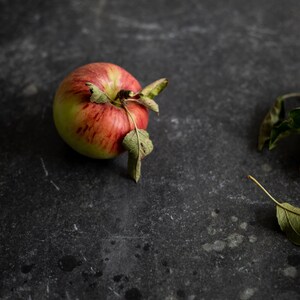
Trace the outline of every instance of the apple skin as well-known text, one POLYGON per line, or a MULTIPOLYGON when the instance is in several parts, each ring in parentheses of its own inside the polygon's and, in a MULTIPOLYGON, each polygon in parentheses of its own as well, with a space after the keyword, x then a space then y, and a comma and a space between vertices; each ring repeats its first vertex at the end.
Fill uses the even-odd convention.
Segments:
MULTIPOLYGON (((135 92, 139 92, 141 87, 138 81, 124 69, 116 65, 109 63, 91 63, 78 68, 67 76, 62 82, 56 92, 53 105, 53 112, 54 122, 58 132, 64 141, 76 151, 88 157, 100 159, 107 159, 115 157, 123 152, 122 140, 128 132, 134 129, 134 125, 123 107, 115 105, 109 102, 101 104, 90 101, 91 92, 85 82, 89 82, 95 85, 106 94, 110 99, 114 100, 120 90, 129 90, 135 92)), ((148 124, 149 114, 147 108, 135 102, 128 102, 127 108, 134 119, 138 128, 142 129, 146 129, 148 124)))

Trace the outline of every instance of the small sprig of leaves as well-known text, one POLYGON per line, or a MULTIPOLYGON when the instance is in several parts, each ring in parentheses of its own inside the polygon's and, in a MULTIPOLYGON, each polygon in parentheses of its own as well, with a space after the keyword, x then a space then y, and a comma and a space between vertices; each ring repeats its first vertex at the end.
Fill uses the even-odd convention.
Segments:
POLYGON ((159 114, 159 105, 152 99, 156 96, 166 87, 168 83, 167 79, 163 78, 152 83, 144 88, 138 93, 134 93, 130 91, 127 93, 122 93, 128 96, 121 99, 122 105, 126 112, 129 118, 134 123, 134 129, 127 134, 124 138, 122 143, 124 148, 128 151, 128 172, 131 177, 137 182, 139 181, 141 174, 141 163, 142 159, 151 153, 153 149, 153 144, 149 137, 149 135, 147 131, 138 128, 134 119, 132 115, 127 106, 127 102, 134 101, 159 114))
POLYGON ((300 133, 300 107, 290 110, 286 116, 285 101, 292 98, 300 98, 300 93, 290 93, 277 98, 274 104, 269 111, 262 122, 260 128, 258 140, 258 148, 260 152, 267 143, 269 150, 271 150, 276 147, 277 143, 284 138, 292 134, 296 133, 300 133))
POLYGON ((143 158, 151 153, 153 149, 153 145, 150 139, 147 131, 138 128, 134 118, 127 106, 128 102, 135 102, 159 114, 159 106, 154 100, 155 97, 164 90, 168 83, 167 78, 162 78, 148 85, 139 92, 133 92, 129 90, 120 90, 115 99, 110 99, 106 93, 102 91, 95 85, 89 82, 86 82, 86 86, 88 86, 91 92, 90 101, 100 104, 110 103, 124 108, 128 116, 129 122, 133 122, 134 129, 125 136, 122 142, 123 147, 128 151, 128 170, 129 174, 137 183, 141 175, 141 162, 143 158))
POLYGON ((166 78, 162 78, 162 79, 157 80, 144 88, 139 92, 138 93, 134 93, 129 91, 127 100, 126 98, 125 100, 126 102, 133 101, 137 102, 151 110, 157 113, 159 113, 159 107, 157 103, 153 100, 158 94, 162 92, 165 87, 167 86, 168 82, 166 78))
POLYGON ((286 235, 289 240, 296 245, 300 246, 300 208, 294 206, 288 203, 281 203, 275 199, 270 194, 255 178, 249 175, 248 178, 250 179, 264 191, 268 196, 276 205, 276 214, 279 225, 281 229, 286 235))

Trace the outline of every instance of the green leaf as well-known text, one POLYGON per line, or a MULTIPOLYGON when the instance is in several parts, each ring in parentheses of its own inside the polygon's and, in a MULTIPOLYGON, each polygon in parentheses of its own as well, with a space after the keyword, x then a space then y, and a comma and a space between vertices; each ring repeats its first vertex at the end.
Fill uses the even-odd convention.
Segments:
POLYGON ((286 235, 289 240, 293 243, 300 246, 300 208, 294 206, 288 203, 281 203, 274 199, 270 194, 256 179, 249 175, 248 178, 250 179, 264 191, 268 196, 276 205, 276 214, 279 225, 281 229, 286 235))
POLYGON ((284 116, 284 101, 283 97, 278 97, 276 101, 267 114, 261 124, 259 133, 258 142, 258 148, 261 152, 266 142, 268 142, 270 139, 271 132, 273 127, 278 121, 283 120, 284 116))
POLYGON ((86 86, 88 86, 90 90, 91 94, 90 100, 91 102, 100 103, 98 104, 106 103, 110 101, 109 97, 95 85, 89 82, 86 82, 86 86))
POLYGON ((157 80, 144 88, 142 90, 140 93, 140 95, 142 95, 151 99, 152 99, 165 89, 168 83, 168 81, 166 78, 162 78, 162 79, 157 80))
POLYGON ((288 115, 287 119, 281 122, 280 122, 272 128, 270 136, 269 144, 269 148, 270 150, 276 147, 277 143, 284 138, 292 134, 300 132, 300 108, 296 108, 298 109, 291 110, 288 115))
POLYGON ((152 99, 143 95, 140 95, 139 102, 146 107, 151 110, 157 113, 159 113, 159 107, 157 103, 152 99))
POLYGON ((277 205, 276 209, 277 211, 277 219, 279 224, 282 231, 286 233, 287 236, 290 241, 297 245, 300 245, 300 208, 295 207, 291 205, 288 203, 281 203, 281 206, 277 205))
POLYGON ((129 132, 124 138, 122 143, 124 147, 128 152, 128 170, 130 175, 137 183, 140 178, 141 174, 141 161, 143 158, 151 153, 153 149, 153 145, 151 140, 150 140, 148 132, 144 130, 136 128, 129 132))
POLYGON ((294 133, 294 129, 300 128, 300 125, 296 127, 289 122, 294 122, 296 119, 296 123, 299 124, 299 116, 298 111, 296 117, 294 113, 295 110, 290 111, 287 118, 285 118, 285 101, 291 98, 300 98, 300 93, 290 93, 277 98, 274 104, 269 111, 262 122, 259 133, 258 142, 258 149, 261 151, 267 142, 270 150, 274 148, 279 140, 293 133, 294 133))

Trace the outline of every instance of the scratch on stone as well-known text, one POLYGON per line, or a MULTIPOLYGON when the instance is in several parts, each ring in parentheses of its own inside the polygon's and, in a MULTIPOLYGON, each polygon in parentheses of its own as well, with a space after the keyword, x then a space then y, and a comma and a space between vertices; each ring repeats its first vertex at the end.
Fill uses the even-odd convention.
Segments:
POLYGON ((47 294, 49 294, 50 290, 49 288, 49 284, 47 282, 46 289, 47 294))
POLYGON ((172 219, 170 220, 174 220, 174 218, 171 214, 167 213, 165 214, 167 215, 172 219))
POLYGON ((86 261, 88 260, 86 258, 81 251, 80 252, 85 262, 86 261))
POLYGON ((143 23, 139 21, 136 21, 131 18, 126 18, 119 15, 110 15, 110 18, 117 21, 118 22, 122 25, 122 27, 127 25, 128 26, 140 29, 149 30, 159 30, 160 28, 159 24, 155 23, 143 23))
POLYGON ((68 300, 72 300, 68 292, 68 291, 65 292, 66 296, 66 297, 68 300))
POLYGON ((277 32, 273 30, 266 28, 262 28, 255 26, 251 26, 247 28, 248 32, 251 33, 262 35, 271 35, 273 36, 277 35, 277 32))
POLYGON ((43 158, 41 156, 40 160, 41 160, 42 167, 44 171, 46 178, 48 175, 49 174, 47 169, 46 168, 43 158))
MULTIPOLYGON (((117 239, 122 239, 120 240, 125 239, 145 239, 149 237, 147 236, 113 236, 110 238, 117 239)), ((111 240, 109 239, 101 239, 104 240, 111 240)))
POLYGON ((121 297, 121 295, 119 294, 114 290, 110 287, 108 287, 109 290, 113 292, 116 296, 121 297))
POLYGON ((60 191, 60 188, 51 180, 50 179, 50 183, 54 186, 57 191, 60 191))

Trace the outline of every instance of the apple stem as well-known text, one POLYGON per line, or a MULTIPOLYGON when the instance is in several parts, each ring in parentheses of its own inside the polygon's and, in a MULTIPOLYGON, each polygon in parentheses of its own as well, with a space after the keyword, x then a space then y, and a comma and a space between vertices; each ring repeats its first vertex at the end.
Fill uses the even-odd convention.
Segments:
POLYGON ((135 102, 141 104, 140 101, 139 101, 136 99, 129 98, 124 101, 129 102, 135 102))
POLYGON ((140 143, 139 138, 138 129, 135 121, 132 115, 124 103, 123 106, 128 115, 131 119, 134 125, 135 131, 136 129, 137 137, 139 146, 140 148, 140 143))
MULTIPOLYGON (((138 128, 134 119, 132 115, 126 106, 126 102, 125 101, 121 101, 124 103, 122 103, 125 110, 127 114, 130 118, 132 121, 133 122, 137 137, 138 145, 138 153, 140 153, 140 140, 139 135, 138 128)), ((137 167, 138 161, 137 159, 136 167, 137 167)))

